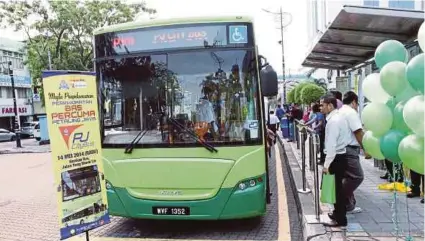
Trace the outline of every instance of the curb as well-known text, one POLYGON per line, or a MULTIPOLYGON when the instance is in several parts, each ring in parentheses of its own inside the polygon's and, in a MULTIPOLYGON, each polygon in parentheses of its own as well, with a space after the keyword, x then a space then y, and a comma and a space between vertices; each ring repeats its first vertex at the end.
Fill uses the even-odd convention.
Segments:
MULTIPOLYGON (((328 233, 323 225, 319 224, 308 224, 305 215, 314 214, 314 198, 312 193, 306 194, 302 194, 298 193, 298 189, 302 189, 302 184, 301 169, 298 162, 296 160, 291 162, 288 157, 288 150, 286 150, 285 146, 280 136, 278 134, 279 147, 281 150, 282 160, 284 160, 284 164, 288 171, 290 183, 292 190, 297 206, 297 210, 299 214, 301 222, 300 224, 302 228, 303 232, 303 240, 308 241, 311 239, 328 233)), ((294 155, 294 159, 296 159, 295 155, 292 150, 290 146, 287 148, 290 149, 292 155, 294 155)), ((311 189, 309 184, 307 181, 306 186, 311 189)))
POLYGON ((52 152, 50 150, 46 151, 27 150, 15 150, 17 151, 13 150, 12 151, 10 150, 0 150, 0 155, 9 154, 19 154, 36 153, 48 153, 52 152))

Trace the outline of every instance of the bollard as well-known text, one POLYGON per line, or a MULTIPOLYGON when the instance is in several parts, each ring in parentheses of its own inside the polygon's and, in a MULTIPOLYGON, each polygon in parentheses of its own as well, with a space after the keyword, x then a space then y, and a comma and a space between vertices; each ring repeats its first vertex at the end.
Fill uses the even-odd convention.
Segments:
POLYGON ((306 194, 311 192, 311 190, 306 187, 306 172, 305 153, 305 147, 306 131, 307 130, 303 129, 301 131, 301 150, 302 168, 302 189, 298 189, 298 192, 301 193, 306 194))
POLYGON ((296 120, 294 120, 294 129, 295 135, 294 133, 296 143, 297 149, 300 149, 300 143, 299 138, 300 140, 299 133, 300 135, 298 128, 296 120))
POLYGON ((309 167, 310 169, 308 170, 313 171, 314 169, 314 158, 315 160, 314 154, 315 156, 314 150, 313 137, 313 133, 311 133, 309 132, 309 162, 309 167))
POLYGON ((318 160, 317 154, 320 149, 317 144, 318 144, 319 138, 317 134, 313 134, 312 137, 313 141, 312 141, 314 145, 313 144, 314 159, 313 157, 314 181, 314 186, 315 206, 315 210, 316 220, 320 221, 320 202, 319 183, 318 163, 317 158, 318 160))

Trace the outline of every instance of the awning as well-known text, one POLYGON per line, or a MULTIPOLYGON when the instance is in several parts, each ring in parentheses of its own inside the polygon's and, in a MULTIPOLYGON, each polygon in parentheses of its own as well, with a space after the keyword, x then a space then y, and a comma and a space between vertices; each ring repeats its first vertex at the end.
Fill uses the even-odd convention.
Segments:
POLYGON ((379 8, 352 6, 344 6, 327 30, 322 35, 314 45, 302 65, 306 67, 329 69, 346 70, 366 61, 373 57, 376 47, 381 43, 386 40, 392 39, 397 40, 405 44, 413 42, 417 37, 417 33, 421 24, 424 20, 424 11, 379 8))

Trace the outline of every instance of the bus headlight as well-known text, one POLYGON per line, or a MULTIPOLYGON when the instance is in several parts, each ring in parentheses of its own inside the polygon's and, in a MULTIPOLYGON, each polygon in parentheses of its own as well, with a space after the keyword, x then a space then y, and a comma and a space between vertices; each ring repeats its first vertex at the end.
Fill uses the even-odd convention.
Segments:
POLYGON ((238 189, 240 190, 244 190, 251 187, 254 187, 263 181, 262 177, 255 177, 257 178, 253 178, 242 181, 238 184, 238 189))

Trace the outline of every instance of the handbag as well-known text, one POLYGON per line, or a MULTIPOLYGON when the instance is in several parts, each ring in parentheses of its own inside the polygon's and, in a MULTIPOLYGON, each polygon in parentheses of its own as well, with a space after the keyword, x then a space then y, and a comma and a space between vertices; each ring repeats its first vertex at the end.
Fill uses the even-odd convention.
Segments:
POLYGON ((320 198, 321 203, 334 204, 336 203, 335 178, 335 176, 331 174, 324 174, 322 180, 322 186, 320 198))

